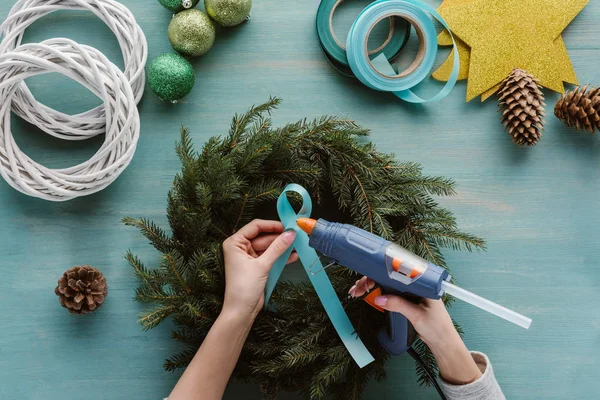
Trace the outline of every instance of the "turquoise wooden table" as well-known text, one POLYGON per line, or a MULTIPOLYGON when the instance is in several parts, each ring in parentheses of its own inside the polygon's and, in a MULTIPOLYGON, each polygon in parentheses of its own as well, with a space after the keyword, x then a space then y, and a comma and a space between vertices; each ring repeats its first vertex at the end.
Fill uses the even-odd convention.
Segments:
MULTIPOLYGON (((157 257, 138 233, 121 225, 119 219, 127 215, 148 217, 165 224, 166 193, 179 166, 173 148, 181 123, 189 126, 198 145, 213 135, 225 133, 232 115, 275 94, 285 100, 274 121, 281 123, 328 113, 347 115, 373 130, 372 139, 380 148, 395 152, 400 159, 422 162, 426 173, 453 177, 458 183, 459 196, 441 201, 457 214, 461 228, 488 239, 488 252, 476 254, 445 252, 458 282, 464 287, 534 318, 528 332, 465 304, 456 304, 451 315, 465 327, 468 347, 488 353, 508 399, 597 399, 600 395, 600 278, 599 259, 600 213, 596 208, 600 191, 600 138, 567 130, 550 114, 557 95, 547 92, 549 115, 544 140, 535 148, 517 148, 503 132, 494 101, 465 103, 465 83, 461 83, 445 101, 428 107, 405 104, 390 95, 375 92, 338 75, 323 58, 313 30, 317 1, 255 0, 251 23, 219 33, 214 49, 196 62, 197 86, 181 105, 165 105, 149 92, 141 103, 142 132, 138 150, 131 167, 109 188, 100 194, 63 204, 52 204, 23 196, 0 182, 0 399, 159 399, 168 394, 179 375, 163 372, 161 362, 178 348, 170 339, 168 324, 146 333, 135 323, 140 306, 131 299, 137 282, 122 255, 129 247, 150 262, 157 257), (95 265, 105 273, 110 287, 107 301, 99 312, 79 319, 60 307, 53 290, 64 269, 81 264, 95 265)), ((98 20, 85 12, 63 12, 43 18, 28 31, 27 42, 63 35, 99 48, 120 66, 122 61, 114 35, 98 20)), ((563 35, 580 81, 600 84, 598 36, 599 2, 593 0, 563 35)), ((35 159, 51 167, 69 166, 87 159, 100 145, 100 139, 75 144, 57 140, 14 118, 14 131, 18 144, 35 159)), ((99 102, 90 93, 63 77, 52 76, 28 80, 40 101, 70 113, 84 111, 99 102)), ((412 360, 404 356, 391 362, 388 382, 370 385, 365 399, 436 399, 435 391, 416 386, 412 360)), ((171 15, 154 0, 122 0, 136 16, 148 38, 151 58, 170 50, 166 32, 171 15)), ((259 390, 254 386, 232 385, 226 399, 261 399, 259 390)), ((343 7, 336 29, 346 29, 362 3, 343 7)), ((13 1, 0 1, 0 18, 5 18, 13 1)), ((421 90, 429 94, 441 86, 431 82, 421 90)))

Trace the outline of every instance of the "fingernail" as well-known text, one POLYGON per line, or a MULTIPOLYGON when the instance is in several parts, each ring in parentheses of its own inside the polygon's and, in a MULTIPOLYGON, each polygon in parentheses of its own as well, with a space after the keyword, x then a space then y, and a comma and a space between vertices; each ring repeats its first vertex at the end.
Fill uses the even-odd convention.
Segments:
POLYGON ((294 240, 296 236, 296 232, 293 230, 288 230, 290 231, 286 231, 283 235, 283 237, 286 242, 286 243, 291 244, 294 240))
POLYGON ((386 296, 377 296, 374 301, 376 305, 383 306, 385 306, 388 300, 388 297, 386 296))

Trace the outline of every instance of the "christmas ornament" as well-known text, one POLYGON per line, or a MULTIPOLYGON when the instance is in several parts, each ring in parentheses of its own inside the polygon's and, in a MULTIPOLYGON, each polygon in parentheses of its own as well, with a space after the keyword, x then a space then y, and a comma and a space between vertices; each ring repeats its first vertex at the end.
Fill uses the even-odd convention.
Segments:
MULTIPOLYGON (((468 73, 470 61, 470 48, 459 38, 455 36, 454 39, 459 57, 460 63, 460 67, 458 76, 458 80, 463 80, 468 78, 468 73)), ((452 72, 455 56, 452 51, 444 62, 432 75, 433 78, 442 81, 448 81, 452 72)), ((448 30, 444 29, 438 36, 438 45, 445 46, 453 46, 452 38, 448 30)), ((444 0, 438 9, 438 12, 445 7, 458 4, 464 4, 474 1, 472 0, 444 0)), ((481 100, 484 101, 499 90, 500 84, 499 83, 481 95, 481 100)))
MULTIPOLYGON (((56 11, 71 10, 88 11, 96 15, 112 30, 121 48, 125 67, 124 73, 130 83, 136 105, 142 99, 145 86, 145 67, 147 60, 148 49, 146 37, 132 14, 124 5, 113 0, 20 0, 13 7, 0 27, 0 55, 9 52, 17 48, 23 41, 26 28, 41 18, 56 11)), ((80 140, 106 134, 106 119, 103 105, 79 115, 70 115, 57 111, 39 103, 27 88, 26 83, 22 82, 14 96, 12 108, 17 115, 51 135, 66 140, 80 140)))
MULTIPOLYGON (((126 257, 140 280, 136 300, 153 306, 139 319, 145 329, 154 328, 170 316, 175 324, 174 338, 192 347, 166 361, 166 369, 173 370, 187 365, 221 310, 225 281, 221 242, 253 218, 276 218, 272 210, 286 182, 296 182, 307 188, 320 217, 341 222, 350 223, 389 239, 394 238, 407 249, 439 265, 444 263, 439 246, 473 249, 483 247, 483 240, 459 231, 450 212, 439 207, 430 195, 449 195, 454 193, 452 180, 423 176, 419 164, 398 162, 390 155, 376 151, 373 145, 363 142, 366 130, 345 119, 326 117, 313 121, 302 120, 279 128, 272 126, 269 115, 279 103, 275 98, 266 104, 253 107, 246 113, 234 117, 228 135, 209 139, 200 151, 196 151, 186 129, 176 149, 184 167, 176 177, 168 198, 167 219, 171 226, 168 232, 147 219, 126 218, 124 222, 139 229, 161 254, 159 268, 147 266, 130 252, 126 257)), ((334 266, 327 269, 332 284, 359 336, 376 360, 361 370, 356 366, 331 324, 313 288, 305 282, 279 282, 271 297, 273 307, 259 313, 232 377, 258 383, 270 400, 279 391, 302 391, 317 400, 329 395, 349 400, 361 398, 367 381, 384 375, 388 357, 377 342, 377 331, 386 324, 383 315, 361 300, 348 298, 347 291, 359 277, 343 267, 334 266)), ((426 345, 419 341, 416 350, 424 358, 427 369, 433 367, 433 358, 426 345)), ((419 369, 420 382, 429 382, 430 378, 419 369)), ((300 206, 301 200, 291 197, 292 206, 300 206)))
POLYGON ((554 111, 556 117, 563 121, 568 126, 580 130, 594 133, 596 129, 600 130, 600 88, 590 88, 586 85, 568 92, 563 95, 556 104, 554 111))
MULTIPOLYGON (((470 48, 457 36, 454 37, 460 61, 460 67, 458 76, 458 80, 463 80, 468 77, 468 73, 470 57, 470 48)), ((432 75, 437 80, 447 81, 454 64, 454 55, 452 52, 446 60, 432 75)), ((450 31, 444 29, 438 36, 438 45, 444 46, 448 46, 452 45, 450 31)), ((450 6, 460 4, 466 4, 474 0, 444 0, 437 10, 438 12, 442 12, 443 9, 450 6)))
POLYGON ((179 12, 185 9, 189 9, 194 7, 198 4, 200 0, 159 0, 160 4, 169 10, 175 13, 179 12))
MULTIPOLYGON (((563 67, 562 76, 563 81, 576 84, 577 80, 574 70, 569 60, 566 48, 560 35, 555 39, 554 44, 561 60, 561 66, 563 67)), ((470 61, 470 48, 460 38, 455 37, 459 55, 460 65, 459 79, 467 79, 470 61)), ((433 74, 434 79, 442 81, 448 81, 452 69, 454 58, 454 54, 450 54, 446 60, 433 74)), ((438 36, 438 44, 444 46, 452 46, 451 38, 447 30, 443 30, 438 36)), ((445 0, 438 9, 438 11, 446 7, 450 7, 454 5, 471 3, 474 0, 445 0)), ((499 83, 481 94, 481 100, 484 101, 499 90, 500 84, 499 83)))
POLYGON ((200 56, 208 52, 214 43, 216 34, 214 25, 208 16, 200 10, 190 9, 181 12, 175 15, 169 25, 168 32, 169 40, 174 50, 184 55, 192 57, 200 56))
POLYGON ((192 65, 183 57, 177 54, 171 53, 167 53, 158 57, 150 64, 148 74, 148 82, 151 89, 161 100, 175 103, 187 95, 193 89, 195 82, 195 72, 192 65))
POLYGON ((544 106, 544 97, 538 80, 532 75, 521 69, 514 69, 506 79, 502 82, 499 94, 499 110, 503 110, 501 117, 501 121, 515 143, 521 145, 536 145, 542 136, 545 113, 544 106))
POLYGON ((489 90, 509 74, 515 66, 527 70, 539 79, 542 86, 563 93, 563 80, 572 66, 564 48, 555 45, 555 41, 566 27, 586 5, 589 0, 574 0, 567 2, 559 0, 475 0, 468 3, 442 8, 439 13, 447 20, 453 33, 461 39, 471 48, 468 85, 467 90, 467 101, 489 90))
MULTIPOLYGON (((30 43, 22 45, 11 52, 0 54, 0 174, 15 189, 25 194, 51 201, 64 201, 98 192, 116 180, 129 164, 135 153, 140 131, 140 120, 134 95, 128 79, 122 72, 99 51, 88 46, 80 45, 68 39, 51 39, 40 43, 30 43), (10 129, 11 106, 24 80, 31 77, 53 72, 61 74, 74 80, 88 89, 102 100, 106 135, 103 144, 96 154, 87 161, 69 168, 51 169, 36 162, 23 153, 15 142, 10 129)), ((47 108, 39 105, 38 115, 46 116, 47 108)))
POLYGON ((226 27, 237 26, 249 18, 250 13, 252 6, 252 0, 204 0, 205 10, 210 17, 219 24, 226 27))
POLYGON ((105 278, 101 272, 95 268, 85 265, 83 266, 76 266, 66 271, 58 281, 58 285, 55 289, 55 293, 59 298, 60 304, 72 314, 78 314, 82 315, 90 313, 100 308, 106 298, 108 289, 105 278))

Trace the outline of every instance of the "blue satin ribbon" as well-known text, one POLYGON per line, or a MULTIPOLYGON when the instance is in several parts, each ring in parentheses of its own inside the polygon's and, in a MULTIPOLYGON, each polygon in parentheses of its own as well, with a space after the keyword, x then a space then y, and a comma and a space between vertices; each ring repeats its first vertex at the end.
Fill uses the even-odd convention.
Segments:
MULTIPOLYGON (((333 67, 345 76, 355 77, 348 64, 345 50, 335 38, 332 25, 333 15, 335 10, 340 3, 340 0, 321 0, 317 11, 316 22, 317 35, 322 48, 326 57, 333 67)), ((369 56, 377 56, 384 53, 386 59, 391 60, 397 57, 400 52, 406 44, 410 35, 411 24, 401 18, 390 19, 390 24, 393 24, 393 31, 386 44, 369 56)))
POLYGON ((429 99, 423 99, 410 90, 420 83, 431 74, 437 54, 438 46, 436 29, 430 15, 438 21, 450 32, 449 26, 437 12, 434 8, 418 0, 378 0, 365 8, 356 19, 347 37, 347 59, 354 74, 363 84, 375 90, 391 92, 403 100, 414 103, 423 103, 441 100, 449 94, 457 81, 460 65, 457 47, 453 37, 454 51, 454 63, 451 74, 446 84, 436 95, 429 99), (379 21, 393 16, 404 18, 417 25, 423 36, 418 39, 424 40, 424 56, 418 67, 406 76, 397 78, 397 73, 385 57, 380 55, 370 62, 366 51, 369 32, 379 21))
POLYGON ((274 264, 268 277, 265 294, 265 307, 293 249, 295 249, 328 316, 342 341, 355 361, 361 368, 375 360, 356 333, 346 313, 339 300, 315 250, 309 247, 309 236, 296 225, 297 218, 309 218, 312 210, 312 202, 309 194, 301 185, 291 184, 284 189, 277 202, 278 215, 286 230, 292 230, 296 231, 296 237, 292 245, 274 264), (297 214, 292 207, 286 195, 287 192, 295 192, 301 195, 303 202, 300 210, 297 214), (313 276, 308 269, 320 271, 313 276))

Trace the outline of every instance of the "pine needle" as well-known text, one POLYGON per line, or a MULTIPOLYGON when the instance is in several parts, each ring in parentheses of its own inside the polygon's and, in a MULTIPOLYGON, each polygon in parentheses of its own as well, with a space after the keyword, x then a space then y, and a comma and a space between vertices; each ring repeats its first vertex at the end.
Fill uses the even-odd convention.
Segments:
MULTIPOLYGON (((245 113, 234 116, 228 134, 211 138, 197 152, 189 131, 183 127, 176 151, 182 165, 168 194, 167 213, 170 235, 151 220, 125 217, 123 223, 138 229, 162 255, 149 269, 130 251, 125 256, 140 281, 135 300, 153 306, 138 319, 144 329, 152 329, 171 316, 174 326, 173 339, 191 346, 166 361, 164 367, 169 371, 185 367, 191 360, 220 312, 225 289, 225 275, 221 244, 226 237, 254 218, 276 219, 276 200, 287 183, 295 182, 307 188, 313 199, 315 216, 343 223, 350 223, 396 242, 424 258, 446 267, 442 249, 469 250, 485 249, 484 240, 459 230, 452 212, 440 207, 432 196, 455 195, 454 182, 448 178, 424 176, 420 164, 397 161, 392 154, 378 152, 374 145, 363 139, 369 132, 348 119, 331 116, 294 122, 281 127, 273 127, 269 114, 281 103, 279 99, 271 98, 267 103, 252 107, 245 113)), ((259 313, 232 377, 258 383, 267 398, 275 398, 279 391, 299 391, 307 398, 361 399, 368 380, 385 380, 385 365, 390 356, 377 343, 377 333, 386 323, 382 315, 358 299, 346 299, 347 291, 357 278, 357 274, 339 266, 326 271, 360 337, 377 360, 362 370, 357 368, 332 326, 312 286, 306 282, 279 282, 272 297, 272 310, 259 313)), ((435 359, 425 344, 419 341, 415 347, 428 367, 435 369, 435 359)), ((418 364, 417 377, 421 385, 432 383, 418 364)), ((452 299, 445 297, 448 307, 452 299)))

